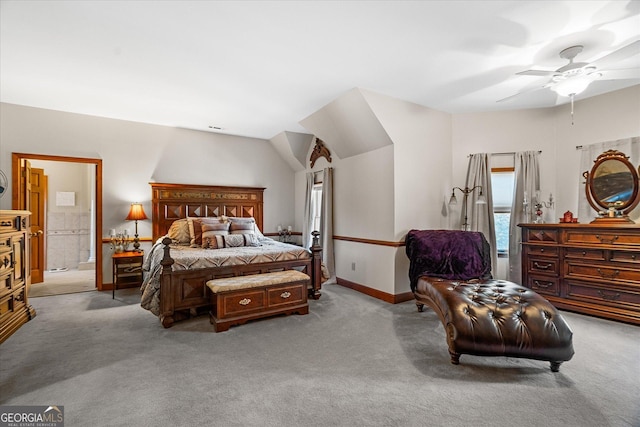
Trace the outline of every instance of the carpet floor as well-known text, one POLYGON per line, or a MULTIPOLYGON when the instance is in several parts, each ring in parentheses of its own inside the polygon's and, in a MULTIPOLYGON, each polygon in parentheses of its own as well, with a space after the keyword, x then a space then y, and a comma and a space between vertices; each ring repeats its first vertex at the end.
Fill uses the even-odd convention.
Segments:
POLYGON ((95 270, 79 270, 74 269, 66 271, 58 271, 54 272, 46 271, 44 273, 43 282, 30 285, 29 294, 29 298, 66 294, 72 293, 92 291, 96 290, 95 275, 95 270))
POLYGON ((156 317, 139 306, 139 290, 121 289, 112 301, 110 292, 89 292, 32 299, 38 315, 0 346, 0 405, 64 405, 66 426, 489 426, 560 426, 565 427, 640 426, 640 327, 563 311, 574 333, 575 356, 554 374, 546 362, 517 358, 461 356, 461 365, 450 365, 443 327, 433 311, 418 312, 413 302, 392 305, 337 285, 324 286, 321 300, 311 302, 308 316, 283 316, 252 322, 215 334, 206 315, 180 322, 170 329, 163 329, 156 317))

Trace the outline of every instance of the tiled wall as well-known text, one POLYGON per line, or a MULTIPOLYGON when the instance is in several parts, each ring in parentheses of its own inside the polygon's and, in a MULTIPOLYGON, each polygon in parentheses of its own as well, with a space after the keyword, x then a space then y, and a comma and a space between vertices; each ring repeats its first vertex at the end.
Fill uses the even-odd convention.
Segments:
POLYGON ((59 268, 77 269, 80 262, 86 262, 90 254, 90 212, 79 213, 49 212, 47 216, 47 270, 59 268))

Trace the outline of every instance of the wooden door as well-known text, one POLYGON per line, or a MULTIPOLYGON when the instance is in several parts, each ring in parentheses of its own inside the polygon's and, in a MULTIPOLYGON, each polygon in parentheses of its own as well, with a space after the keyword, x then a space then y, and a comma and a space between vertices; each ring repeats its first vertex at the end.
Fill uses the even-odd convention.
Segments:
POLYGON ((40 283, 44 280, 45 260, 45 222, 47 189, 47 177, 44 173, 44 169, 36 168, 31 168, 30 171, 30 209, 32 213, 31 218, 31 283, 40 283))

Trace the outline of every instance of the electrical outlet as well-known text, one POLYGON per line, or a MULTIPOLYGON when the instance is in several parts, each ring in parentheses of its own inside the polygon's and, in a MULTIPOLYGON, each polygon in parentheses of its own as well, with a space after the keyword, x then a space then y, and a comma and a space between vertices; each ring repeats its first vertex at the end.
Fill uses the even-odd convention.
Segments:
POLYGON ((356 263, 354 262, 352 262, 351 267, 352 271, 355 271, 356 269, 356 263))

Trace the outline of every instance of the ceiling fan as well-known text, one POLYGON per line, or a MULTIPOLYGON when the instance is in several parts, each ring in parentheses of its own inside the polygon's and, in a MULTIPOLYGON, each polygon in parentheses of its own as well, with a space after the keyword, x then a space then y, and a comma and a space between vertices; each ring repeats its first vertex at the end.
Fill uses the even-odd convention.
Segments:
POLYGON ((640 79, 640 68, 620 69, 608 69, 616 63, 640 53, 640 40, 636 41, 590 63, 586 62, 574 62, 575 57, 584 50, 582 45, 575 45, 562 50, 558 55, 563 59, 567 59, 569 63, 555 70, 538 70, 534 69, 518 72, 517 75, 540 76, 549 76, 550 80, 542 86, 537 86, 502 99, 496 102, 505 101, 524 94, 545 89, 549 89, 561 96, 568 97, 573 101, 573 97, 583 92, 592 81, 600 80, 640 79))

